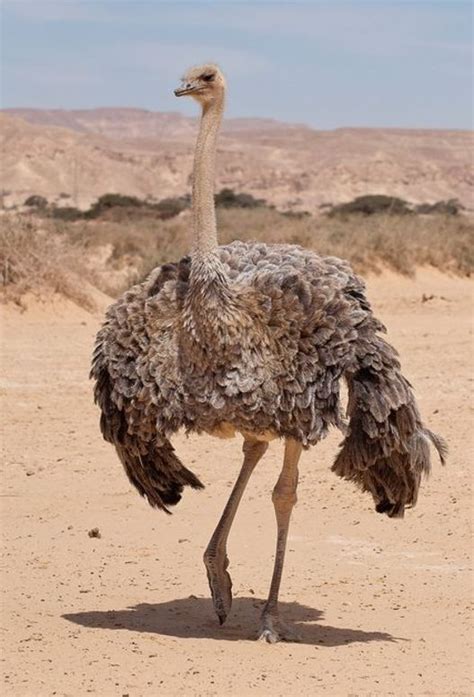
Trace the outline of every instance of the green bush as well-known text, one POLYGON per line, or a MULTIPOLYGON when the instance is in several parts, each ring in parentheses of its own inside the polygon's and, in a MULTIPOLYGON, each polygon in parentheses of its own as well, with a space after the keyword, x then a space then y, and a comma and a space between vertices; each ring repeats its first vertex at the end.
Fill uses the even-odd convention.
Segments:
POLYGON ((67 206, 63 207, 54 208, 50 209, 50 214, 52 218, 67 221, 73 222, 84 218, 84 213, 80 210, 74 207, 67 206))
POLYGON ((419 214, 431 214, 454 215, 459 215, 460 211, 464 209, 464 206, 456 199, 450 199, 448 200, 443 200, 436 202, 433 204, 424 203, 415 207, 415 212, 419 214))
POLYGON ((139 208, 145 206, 145 202, 133 196, 129 196, 113 193, 108 193, 100 197, 83 216, 89 219, 93 219, 101 216, 105 212, 115 208, 139 208))
POLYGON ((151 208, 157 210, 160 219, 166 220, 174 217, 189 207, 191 203, 191 199, 189 195, 185 196, 165 198, 160 201, 156 204, 146 204, 151 208))
POLYGON ((303 211, 299 211, 287 210, 289 211, 285 211, 281 212, 281 215, 288 218, 293 219, 299 220, 305 218, 310 217, 311 215, 308 211, 304 210, 303 211))
POLYGON ((215 203, 217 207, 228 208, 255 208, 265 206, 267 205, 265 199, 256 199, 251 194, 245 193, 236 193, 231 189, 227 188, 223 188, 220 192, 215 195, 215 203))
POLYGON ((364 195, 356 198, 352 201, 334 206, 328 211, 327 215, 331 217, 336 216, 358 214, 367 216, 377 214, 402 215, 413 214, 407 202, 397 197, 382 195, 364 195))
POLYGON ((44 196, 38 195, 31 195, 24 201, 24 205, 29 207, 38 209, 42 210, 46 209, 48 205, 48 201, 44 196))

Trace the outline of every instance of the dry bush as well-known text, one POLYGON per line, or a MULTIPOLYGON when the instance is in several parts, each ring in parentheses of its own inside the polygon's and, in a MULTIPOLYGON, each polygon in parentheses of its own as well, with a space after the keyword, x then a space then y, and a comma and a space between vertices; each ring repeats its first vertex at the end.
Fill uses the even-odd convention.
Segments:
MULTIPOLYGON (((225 244, 235 240, 298 244, 311 249, 322 255, 332 255, 347 259, 358 273, 379 272, 388 268, 405 275, 413 275, 419 266, 430 265, 447 272, 470 275, 474 267, 474 227, 470 219, 463 216, 409 216, 375 215, 365 218, 358 216, 343 218, 312 217, 290 218, 272 209, 262 207, 251 209, 218 209, 217 215, 220 243, 225 244)), ((125 224, 106 222, 70 226, 74 231, 74 238, 89 246, 111 245, 112 249, 110 264, 117 270, 129 269, 127 284, 142 278, 156 265, 178 259, 190 251, 192 228, 190 212, 186 212, 170 220, 139 220, 125 224)), ((118 293, 124 286, 113 290, 118 293)))
POLYGON ((316 232, 318 239, 316 247, 321 253, 332 254, 347 258, 358 272, 380 271, 385 267, 405 275, 414 275, 417 267, 432 266, 442 271, 464 275, 470 275, 474 267, 474 225, 466 218, 454 218, 450 216, 432 216, 428 218, 416 216, 373 216, 369 219, 356 219, 345 222, 331 221, 331 225, 325 225, 316 232))
MULTIPOLYGON (((77 280, 79 275, 110 295, 116 295, 146 276, 152 268, 164 262, 175 261, 189 252, 192 232, 191 212, 185 211, 178 216, 168 220, 141 218, 133 221, 92 220, 75 222, 39 219, 31 216, 4 217, 0 242, 0 259, 6 296, 18 299, 26 291, 44 292, 46 288, 60 292, 85 306, 89 302, 77 280)), ((474 266, 474 227, 470 219, 464 216, 411 216, 373 215, 367 218, 359 216, 344 218, 313 217, 291 218, 269 208, 259 207, 254 209, 222 208, 217 211, 220 242, 225 244, 235 240, 300 244, 322 255, 332 255, 347 259, 358 273, 379 272, 386 267, 404 275, 413 275, 419 266, 430 265, 446 272, 470 275, 474 266)))
POLYGON ((87 309, 94 310, 94 301, 84 289, 84 280, 94 281, 93 275, 84 263, 83 247, 79 243, 74 243, 66 236, 58 234, 52 226, 45 225, 45 221, 32 216, 6 215, 1 217, 0 238, 0 280, 2 291, 0 298, 21 304, 22 297, 27 293, 32 293, 40 297, 53 293, 58 293, 87 309))
POLYGON ((385 267, 406 275, 413 275, 419 266, 430 265, 444 271, 470 276, 474 267, 474 225, 470 219, 460 216, 409 216, 373 215, 369 217, 353 216, 347 218, 307 217, 300 219, 289 219, 272 210, 258 209, 250 211, 221 211, 218 216, 220 236, 222 243, 237 239, 250 240, 255 239, 267 242, 299 244, 314 250, 321 255, 331 255, 347 259, 358 273, 379 272, 385 267))
POLYGON ((116 295, 145 276, 153 268, 159 264, 178 259, 188 252, 189 246, 187 226, 176 218, 165 221, 142 218, 138 220, 123 222, 109 220, 80 222, 73 225, 61 223, 62 232, 75 244, 81 244, 85 249, 90 262, 96 259, 97 278, 96 282, 101 290, 112 295, 116 295), (107 273, 104 274, 104 255, 106 259, 107 273))

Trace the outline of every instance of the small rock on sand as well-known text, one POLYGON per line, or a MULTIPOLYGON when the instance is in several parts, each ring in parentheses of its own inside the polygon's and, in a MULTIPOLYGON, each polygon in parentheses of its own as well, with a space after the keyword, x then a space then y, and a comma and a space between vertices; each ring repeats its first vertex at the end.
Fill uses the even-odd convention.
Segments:
POLYGON ((88 532, 88 536, 91 538, 101 538, 101 534, 99 530, 100 529, 96 527, 91 529, 88 532))

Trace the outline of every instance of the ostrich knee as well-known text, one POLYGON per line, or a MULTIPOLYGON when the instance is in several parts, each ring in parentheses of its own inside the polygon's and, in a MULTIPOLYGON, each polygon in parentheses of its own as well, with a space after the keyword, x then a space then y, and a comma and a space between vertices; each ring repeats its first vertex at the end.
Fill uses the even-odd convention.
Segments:
POLYGON ((297 474, 294 481, 289 481, 281 482, 279 479, 272 492, 272 500, 274 507, 277 520, 286 516, 290 516, 294 505, 297 501, 296 486, 297 488, 297 474))

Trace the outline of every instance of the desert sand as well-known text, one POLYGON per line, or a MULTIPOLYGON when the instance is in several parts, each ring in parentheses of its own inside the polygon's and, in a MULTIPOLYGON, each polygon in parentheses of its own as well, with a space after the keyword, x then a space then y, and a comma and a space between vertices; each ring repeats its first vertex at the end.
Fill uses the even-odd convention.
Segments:
POLYGON ((352 695, 472 695, 472 637, 468 605, 472 589, 470 562, 472 423, 470 402, 472 379, 472 281, 421 270, 414 281, 387 274, 369 280, 369 295, 379 315, 389 328, 389 338, 401 352, 405 375, 413 382, 426 423, 447 439, 451 451, 446 469, 435 463, 432 477, 424 483, 418 506, 399 521, 375 514, 371 500, 329 472, 341 436, 337 432, 302 456, 299 500, 293 516, 281 598, 282 617, 298 627, 303 642, 270 646, 256 641, 260 609, 269 587, 275 538, 274 515, 270 495, 281 464, 282 444, 273 443, 252 478, 231 534, 229 553, 235 603, 225 626, 219 627, 210 602, 202 555, 241 463, 241 442, 179 436, 174 440, 179 454, 208 486, 203 492, 187 492, 171 517, 154 511, 131 488, 111 446, 102 441, 88 377, 90 350, 101 318, 60 299, 45 303, 29 300, 26 312, 13 305, 2 306, 3 491, 1 501, 3 543, 1 653, 5 697, 106 695, 138 697, 152 695, 352 695), (101 537, 88 536, 97 527, 101 537))

